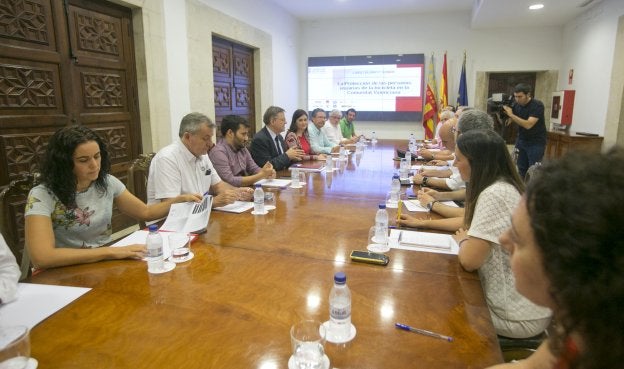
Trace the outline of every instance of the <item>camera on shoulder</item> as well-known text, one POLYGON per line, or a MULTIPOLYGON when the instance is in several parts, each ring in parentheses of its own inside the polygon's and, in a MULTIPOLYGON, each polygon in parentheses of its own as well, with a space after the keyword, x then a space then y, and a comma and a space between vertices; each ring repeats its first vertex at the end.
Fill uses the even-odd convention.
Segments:
POLYGON ((505 106, 513 107, 515 102, 513 95, 509 95, 504 93, 493 93, 492 97, 488 98, 487 105, 487 113, 496 113, 507 116, 506 115, 505 111, 502 107, 505 106))

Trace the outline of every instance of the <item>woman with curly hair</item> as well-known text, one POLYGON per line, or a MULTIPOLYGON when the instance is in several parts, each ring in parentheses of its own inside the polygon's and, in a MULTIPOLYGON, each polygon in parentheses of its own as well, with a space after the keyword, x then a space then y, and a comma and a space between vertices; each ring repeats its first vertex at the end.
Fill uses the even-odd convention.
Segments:
POLYGON ((624 151, 620 148, 604 154, 570 153, 559 161, 549 161, 542 166, 531 180, 526 193, 513 213, 511 228, 502 235, 500 241, 512 253, 511 263, 518 291, 537 304, 553 309, 558 328, 529 358, 519 363, 499 365, 495 368, 567 368, 588 369, 621 368, 624 364, 624 319, 621 311, 624 299, 624 151))
POLYGON ((308 132, 308 115, 306 111, 298 108, 293 114, 292 120, 285 138, 285 141, 289 149, 292 148, 300 149, 304 151, 303 160, 324 160, 326 156, 315 152, 312 149, 308 132))
POLYGON ((145 245, 132 245, 124 247, 100 247, 111 241, 112 228, 111 223, 113 204, 123 213, 140 220, 154 220, 167 215, 171 203, 190 201, 200 201, 202 197, 198 194, 181 195, 169 201, 148 206, 129 192, 121 181, 109 174, 110 168, 110 159, 104 142, 95 132, 85 126, 73 126, 60 129, 50 138, 41 170, 41 184, 31 189, 28 197, 25 214, 25 243, 35 268, 45 268, 84 263, 94 262, 107 259, 142 258, 146 250, 145 245))

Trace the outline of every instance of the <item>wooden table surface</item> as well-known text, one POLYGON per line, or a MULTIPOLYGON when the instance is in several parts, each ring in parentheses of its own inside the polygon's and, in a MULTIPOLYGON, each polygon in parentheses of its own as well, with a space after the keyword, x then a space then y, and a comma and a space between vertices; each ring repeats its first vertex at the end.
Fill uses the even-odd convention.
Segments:
POLYGON ((145 262, 127 260, 103 262, 47 270, 31 278, 31 282, 93 288, 88 293, 39 324, 31 331, 32 353, 42 368, 247 368, 270 369, 286 368, 291 351, 289 327, 301 319, 328 320, 328 299, 335 271, 345 271, 352 294, 352 320, 358 335, 350 343, 342 345, 327 343, 325 349, 333 368, 481 368, 503 361, 477 274, 462 271, 455 256, 392 249, 388 254, 391 261, 387 267, 349 262, 350 250, 366 248, 369 228, 373 225, 378 203, 384 201, 394 170, 394 142, 372 149, 368 148, 359 160, 353 155, 340 171, 309 174, 303 189, 273 189, 276 209, 263 216, 212 212, 207 232, 192 244, 194 259, 163 275, 147 274, 145 262), (395 321, 451 336, 455 341, 450 342, 395 329, 395 321))

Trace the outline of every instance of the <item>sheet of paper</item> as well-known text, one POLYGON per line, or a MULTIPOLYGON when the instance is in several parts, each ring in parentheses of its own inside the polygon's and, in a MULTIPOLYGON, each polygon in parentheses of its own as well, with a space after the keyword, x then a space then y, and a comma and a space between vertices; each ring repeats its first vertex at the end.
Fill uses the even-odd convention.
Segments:
POLYGON ((84 294, 92 288, 72 287, 24 283, 19 283, 18 290, 17 299, 7 304, 0 305, 0 326, 15 325, 23 325, 27 326, 31 329, 42 321, 84 294))
POLYGON ((392 229, 390 233, 390 239, 399 239, 399 242, 390 242, 393 248, 416 251, 450 254, 457 255, 459 250, 457 243, 454 240, 451 235, 440 234, 434 233, 392 229))
POLYGON ((263 179, 259 181, 254 184, 261 184, 262 186, 273 187, 285 187, 289 185, 290 185, 291 181, 290 179, 263 179))
MULTIPOLYGON (((420 202, 416 199, 410 199, 412 200, 404 201, 403 203, 409 212, 428 212, 428 210, 420 204, 420 202)), ((440 201, 439 203, 449 206, 454 207, 458 207, 458 205, 453 201, 440 201)))
POLYGON ((310 163, 307 167, 304 163, 304 165, 293 164, 289 169, 290 170, 297 169, 301 172, 321 172, 325 170, 326 168, 324 164, 315 165, 311 164, 310 163))
MULTIPOLYGON (((134 244, 145 244, 147 236, 149 232, 145 230, 139 230, 134 232, 122 239, 111 245, 111 247, 117 247, 126 246, 134 244)), ((182 238, 176 238, 178 243, 174 245, 169 245, 169 234, 177 234, 182 235, 188 233, 180 232, 176 232, 162 231, 158 233, 160 233, 162 237, 163 241, 163 257, 165 260, 171 256, 171 252, 172 248, 178 248, 182 246, 184 242, 182 238)), ((195 234, 191 234, 192 240, 195 240, 198 236, 195 234)))
POLYGON ((172 204, 166 219, 160 229, 164 231, 170 231, 188 233, 200 232, 206 229, 210 216, 212 201, 212 196, 206 194, 200 203, 191 202, 172 204))
POLYGON ((449 166, 447 165, 443 166, 427 165, 422 165, 416 164, 418 165, 412 165, 411 168, 413 170, 445 170, 449 169, 449 166))
POLYGON ((223 212, 241 213, 251 209, 254 207, 254 203, 252 202, 235 201, 234 203, 224 206, 216 208, 214 208, 214 210, 225 211, 223 212))

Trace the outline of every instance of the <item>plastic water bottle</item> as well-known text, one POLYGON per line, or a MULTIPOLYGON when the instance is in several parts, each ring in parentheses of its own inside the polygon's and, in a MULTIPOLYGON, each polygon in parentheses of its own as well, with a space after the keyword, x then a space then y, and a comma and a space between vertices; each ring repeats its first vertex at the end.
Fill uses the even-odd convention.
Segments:
POLYGON ((394 174, 392 178, 391 189, 392 192, 398 195, 398 194, 400 191, 401 185, 400 181, 400 177, 398 174, 394 174))
POLYGON ((157 273, 162 271, 164 267, 163 250, 163 241, 162 237, 158 231, 158 228, 156 224, 149 225, 149 233, 146 240, 147 255, 146 257, 148 268, 148 273, 157 273))
POLYGON ((351 334, 351 294, 346 282, 346 276, 344 272, 337 272, 334 276, 334 285, 331 290, 329 298, 330 312, 330 320, 328 336, 331 334, 333 341, 340 342, 346 342, 349 338, 351 334))
POLYGON ((411 149, 412 151, 413 147, 410 147, 405 153, 405 158, 410 165, 411 167, 412 158, 412 154, 411 149))
POLYGON ((264 205, 264 192, 260 183, 255 185, 254 196, 254 213, 257 214, 264 214, 265 210, 264 205))
POLYGON ((342 161, 344 161, 346 156, 346 150, 343 144, 340 144, 339 153, 339 159, 342 161))
POLYGON ((379 209, 376 214, 375 219, 375 238, 376 242, 383 245, 387 244, 388 234, 388 225, 389 219, 385 204, 381 203, 383 204, 379 204, 379 209))
POLYGON ((332 171, 333 169, 333 159, 331 153, 327 155, 326 162, 326 170, 328 171, 332 171))
POLYGON ((371 143, 373 147, 373 149, 376 145, 378 140, 377 139, 375 131, 372 131, 371 139, 371 143))
POLYGON ((410 133, 409 142, 410 145, 414 145, 416 143, 416 139, 413 133, 410 133))

